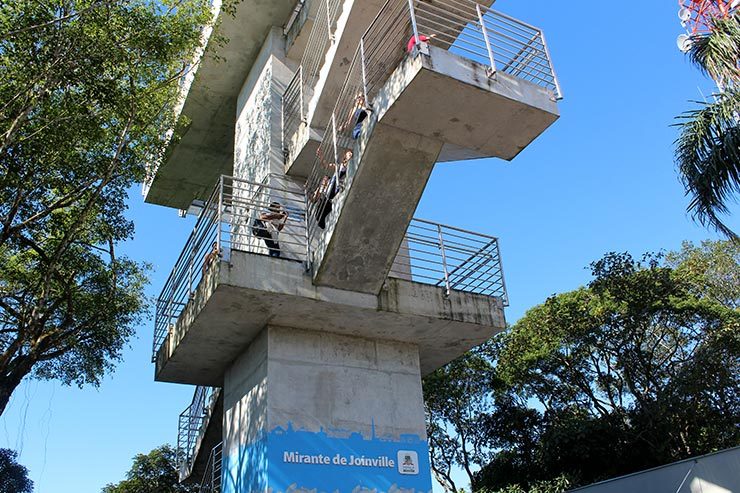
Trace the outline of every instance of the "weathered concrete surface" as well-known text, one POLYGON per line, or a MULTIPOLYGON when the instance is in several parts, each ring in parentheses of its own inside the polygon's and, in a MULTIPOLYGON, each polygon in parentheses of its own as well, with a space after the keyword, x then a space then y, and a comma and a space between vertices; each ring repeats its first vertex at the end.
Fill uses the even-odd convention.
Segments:
MULTIPOLYGON (((423 376, 504 329, 505 321, 501 299, 453 291, 447 299, 442 288, 396 279, 388 279, 386 288, 376 295, 345 291, 313 284, 300 263, 233 251, 230 264, 222 262, 205 277, 157 355, 155 379, 161 381, 220 386, 227 366, 239 355, 266 325, 293 327, 367 338, 418 344, 421 372, 423 376)), ((229 406, 227 393, 225 407, 229 406)))
MULTIPOLYGON (((344 8, 346 13, 350 8, 349 16, 340 19, 337 30, 336 41, 326 56, 326 63, 322 70, 321 75, 315 87, 314 94, 309 106, 309 120, 312 125, 325 127, 329 121, 342 85, 345 80, 353 58, 359 45, 360 39, 372 22, 376 18, 385 2, 384 0, 345 0, 344 8)), ((444 39, 455 39, 460 33, 461 29, 459 25, 450 25, 444 28, 440 25, 437 34, 445 34, 444 39)), ((494 0, 479 0, 478 3, 484 6, 490 6, 494 0)), ((402 40, 398 45, 398 50, 405 50, 406 40, 402 40)), ((409 23, 408 16, 404 9, 400 15, 406 16, 409 23)), ((422 2, 435 3, 434 1, 421 0, 422 2)))
POLYGON ((416 344, 359 337, 272 325, 262 329, 226 369, 224 379, 224 406, 223 491, 255 492, 272 490, 276 475, 267 474, 267 470, 281 465, 269 462, 286 450, 279 448, 277 454, 269 452, 269 447, 277 446, 269 437, 275 431, 298 430, 303 434, 313 433, 325 440, 358 433, 367 439, 378 437, 401 442, 411 435, 426 441, 426 435, 418 349, 416 344))
POLYGON ((355 431, 369 437, 373 432, 380 436, 398 439, 407 433, 426 439, 418 348, 415 344, 283 327, 269 325, 267 329, 268 335, 267 359, 268 425, 271 429, 291 423, 296 429, 318 431, 322 429, 355 431))
POLYGON ((293 77, 293 71, 283 63, 283 46, 282 31, 278 28, 273 28, 258 58, 254 64, 240 91, 235 111, 236 118, 234 159, 232 176, 255 182, 261 182, 270 173, 283 173, 282 136, 282 96, 287 85, 293 77))
POLYGON ((236 16, 220 14, 219 23, 210 40, 220 35, 229 41, 223 46, 217 47, 209 43, 186 98, 182 112, 191 122, 180 141, 171 147, 165 162, 160 166, 146 197, 146 202, 184 209, 196 198, 203 199, 221 174, 231 174, 233 159, 236 101, 240 90, 262 48, 268 34, 273 26, 281 26, 286 22, 298 0, 244 0, 236 3, 236 16), (216 57, 216 48, 222 60, 216 57))
POLYGON ((420 199, 443 143, 438 140, 386 125, 374 123, 375 119, 370 118, 363 135, 355 148, 355 158, 350 164, 345 192, 334 199, 334 212, 329 216, 325 231, 312 250, 316 283, 348 290, 377 294, 385 280, 400 246, 406 230, 420 199))
POLYGON ((429 45, 429 56, 420 55, 412 59, 407 58, 391 77, 379 99, 378 116, 381 123, 412 131, 451 144, 448 149, 457 159, 466 157, 463 149, 470 149, 469 157, 496 157, 511 160, 551 125, 559 116, 557 105, 552 94, 548 89, 503 73, 498 73, 492 78, 488 78, 485 66, 436 47, 429 45))
POLYGON ((290 59, 299 64, 305 50, 316 16, 319 6, 322 0, 305 0, 305 1, 296 18, 286 34, 286 56, 290 59))
POLYGON ((284 173, 293 177, 307 178, 310 174, 316 158, 316 153, 323 139, 324 129, 320 129, 303 124, 301 124, 298 131, 292 138, 292 142, 289 144, 290 148, 298 150, 284 165, 284 173))
MULTIPOLYGON (((267 427, 267 332, 263 330, 250 344, 244 346, 236 359, 231 362, 224 360, 225 370, 222 380, 224 398, 223 431, 223 457, 237 456, 244 444, 262 442, 266 447, 262 436, 267 427)), ((247 491, 260 491, 259 487, 247 491)))
POLYGON ((223 394, 220 389, 216 389, 211 400, 206 409, 205 428, 196 440, 195 451, 195 458, 191 468, 184 468, 179 471, 179 477, 181 482, 185 482, 191 484, 200 483, 206 471, 206 468, 211 451, 216 445, 222 441, 223 427, 223 394))

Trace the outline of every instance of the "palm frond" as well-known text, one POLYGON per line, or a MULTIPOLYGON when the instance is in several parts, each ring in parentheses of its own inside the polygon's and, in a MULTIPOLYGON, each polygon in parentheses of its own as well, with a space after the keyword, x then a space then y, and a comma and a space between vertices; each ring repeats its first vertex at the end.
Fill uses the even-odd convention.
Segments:
POLYGON ((740 60, 740 13, 736 13, 727 18, 715 20, 711 34, 695 37, 689 54, 690 59, 704 74, 725 85, 731 85, 740 83, 740 72, 738 68, 738 60, 740 60))
POLYGON ((676 142, 676 160, 679 172, 687 194, 692 197, 688 210, 701 224, 712 227, 727 236, 737 240, 738 236, 722 222, 719 216, 728 213, 728 202, 734 199, 736 193, 740 192, 740 88, 731 88, 717 96, 716 101, 711 103, 702 103, 701 107, 685 113, 679 117, 681 132, 676 142))

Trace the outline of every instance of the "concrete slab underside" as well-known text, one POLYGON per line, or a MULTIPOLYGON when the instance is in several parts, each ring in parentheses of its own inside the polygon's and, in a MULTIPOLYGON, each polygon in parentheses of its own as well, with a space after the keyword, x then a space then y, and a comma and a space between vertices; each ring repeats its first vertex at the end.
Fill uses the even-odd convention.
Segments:
POLYGON ((230 363, 266 325, 299 328, 369 338, 418 344, 422 375, 430 373, 506 327, 501 299, 453 291, 448 299, 441 288, 391 278, 378 296, 314 286, 300 263, 235 251, 231 253, 230 263, 221 262, 211 270, 199 287, 157 355, 155 379, 159 381, 215 386, 221 386, 224 372, 230 363))
POLYGON ((169 149, 169 154, 158 170, 146 197, 146 202, 187 210, 193 199, 204 199, 221 174, 231 175, 233 165, 236 101, 241 87, 259 53, 265 39, 272 26, 281 25, 287 20, 297 0, 243 0, 237 3, 235 16, 220 13, 220 22, 210 39, 219 34, 228 40, 223 47, 216 47, 211 44, 207 47, 187 96, 182 114, 191 121, 181 139, 169 149))

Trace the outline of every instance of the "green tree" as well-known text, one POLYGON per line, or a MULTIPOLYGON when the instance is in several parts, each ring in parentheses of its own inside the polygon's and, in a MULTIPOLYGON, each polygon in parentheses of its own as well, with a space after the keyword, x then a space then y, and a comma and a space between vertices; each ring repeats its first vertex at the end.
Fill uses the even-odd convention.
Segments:
POLYGON ((686 242, 681 251, 635 259, 627 254, 608 254, 592 265, 593 280, 585 287, 553 296, 532 309, 505 333, 432 375, 434 387, 425 379, 426 405, 444 408, 436 414, 444 417, 441 427, 429 422, 430 446, 434 452, 435 441, 447 444, 446 454, 432 460, 455 467, 462 467, 461 436, 472 437, 487 463, 469 462, 473 471, 472 490, 503 491, 546 491, 562 479, 573 487, 736 445, 740 440, 740 303, 738 244, 727 242, 705 242, 698 247, 686 242), (447 415, 471 417, 453 422, 447 415), (458 405, 467 409, 443 410, 458 405))
POLYGON ((536 456, 546 480, 563 473, 578 483, 588 482, 733 446, 740 442, 740 312, 735 308, 740 301, 724 281, 739 276, 740 268, 729 253, 735 250, 729 243, 706 243, 699 249, 686 245, 683 251, 669 256, 675 263, 673 268, 657 256, 648 255, 638 262, 627 254, 609 254, 591 265, 594 279, 587 287, 554 296, 531 310, 502 338, 497 371, 516 394, 535 400, 542 407, 544 424, 536 456))
POLYGON ((570 481, 566 477, 562 476, 553 480, 545 481, 539 481, 535 483, 528 488, 524 488, 519 485, 511 485, 493 492, 492 490, 485 489, 479 490, 483 493, 560 493, 564 493, 572 486, 570 481))
POLYGON ((147 267, 117 254, 117 245, 133 236, 133 225, 125 216, 127 191, 145 177, 146 164, 160 155, 169 129, 173 127, 179 84, 200 41, 201 29, 211 16, 206 0, 61 0, 53 2, 17 0, 0 3, 0 415, 5 409, 11 394, 25 376, 57 380, 67 384, 98 384, 102 376, 112 369, 145 309, 143 293, 147 267))
POLYGON ((33 490, 33 483, 28 477, 28 470, 23 466, 17 463, 17 453, 11 450, 0 448, 0 493, 31 493, 33 490))
POLYGON ((168 445, 163 445, 146 454, 137 454, 133 459, 133 465, 126 475, 126 479, 116 484, 109 484, 102 489, 102 493, 194 493, 198 490, 198 486, 187 486, 178 482, 178 474, 175 450, 168 445))
POLYGON ((488 448, 482 439, 480 421, 491 395, 493 368, 489 355, 491 344, 484 344, 458 359, 439 369, 424 379, 423 385, 427 418, 427 428, 432 470, 435 477, 447 492, 460 491, 452 476, 453 469, 458 466, 467 474, 469 481, 473 480, 475 467, 485 465, 490 458, 488 448))
POLYGON ((680 117, 680 135, 676 143, 676 160, 680 176, 691 199, 688 209, 700 223, 714 228, 730 237, 737 238, 736 234, 723 222, 720 216, 728 212, 728 203, 740 190, 740 71, 738 67, 740 56, 740 13, 736 12, 727 18, 716 20, 710 34, 694 37, 689 56, 692 62, 705 74, 715 80, 722 89, 713 102, 705 103, 680 117))

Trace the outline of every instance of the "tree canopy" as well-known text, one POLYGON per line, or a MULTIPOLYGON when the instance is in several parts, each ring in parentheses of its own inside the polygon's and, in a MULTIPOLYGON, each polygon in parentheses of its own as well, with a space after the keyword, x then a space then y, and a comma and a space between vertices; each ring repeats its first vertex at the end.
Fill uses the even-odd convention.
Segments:
POLYGON ((176 456, 176 451, 168 445, 163 445, 146 454, 138 454, 134 457, 132 466, 126 475, 126 479, 116 484, 110 484, 101 489, 102 493, 194 493, 198 490, 197 486, 188 486, 179 483, 176 456))
POLYGON ((28 477, 28 470, 22 465, 17 463, 17 452, 8 449, 0 448, 0 493, 31 493, 33 490, 33 483, 28 477))
POLYGON ((202 26, 211 19, 207 0, 61 0, 54 2, 17 0, 0 4, 0 414, 4 411, 12 391, 26 375, 78 384, 98 384, 105 373, 111 370, 145 311, 144 289, 147 266, 117 254, 120 243, 133 237, 133 223, 125 217, 127 191, 145 177, 147 164, 160 155, 169 129, 173 127, 179 84, 200 41, 202 26))
MULTIPOLYGON (((739 305, 740 245, 730 242, 705 242, 699 247, 686 243, 681 251, 663 255, 646 255, 639 260, 626 253, 610 253, 591 265, 593 280, 585 287, 553 296, 528 311, 515 325, 489 343, 452 364, 452 368, 469 367, 466 362, 479 360, 485 350, 486 370, 476 395, 487 395, 483 403, 472 396, 477 419, 465 424, 462 434, 451 419, 429 425, 430 442, 447 442, 458 453, 431 457, 437 469, 451 462, 460 467, 461 434, 476 437, 477 447, 491 458, 473 477, 473 488, 493 490, 516 487, 537 491, 564 482, 577 486, 733 446, 740 442, 740 315, 739 305)), ((432 416, 440 380, 452 383, 445 368, 425 380, 428 407, 432 416)))

